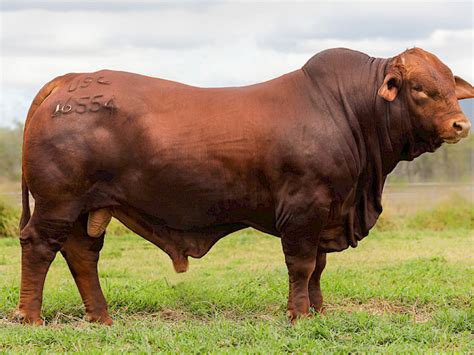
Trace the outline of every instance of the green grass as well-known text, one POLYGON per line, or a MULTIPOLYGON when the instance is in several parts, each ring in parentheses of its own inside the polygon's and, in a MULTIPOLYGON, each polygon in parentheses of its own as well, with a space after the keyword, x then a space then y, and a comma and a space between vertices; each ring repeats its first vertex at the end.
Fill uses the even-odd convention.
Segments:
POLYGON ((55 260, 46 281, 43 312, 47 322, 46 328, 17 325, 9 320, 18 298, 20 249, 17 239, 0 239, 0 351, 77 351, 101 353, 118 351, 213 352, 235 351, 264 353, 275 352, 370 352, 471 351, 474 347, 473 331, 474 315, 472 300, 473 283, 472 272, 472 233, 468 225, 463 228, 447 228, 437 231, 403 228, 388 230, 376 230, 355 249, 329 255, 322 283, 327 313, 300 321, 294 326, 290 326, 285 316, 287 293, 287 275, 279 240, 251 230, 241 231, 221 240, 203 259, 191 260, 189 272, 175 275, 168 256, 136 235, 108 236, 101 256, 100 267, 101 281, 115 323, 111 328, 93 325, 83 321, 84 314, 79 295, 65 263, 60 254, 55 260))

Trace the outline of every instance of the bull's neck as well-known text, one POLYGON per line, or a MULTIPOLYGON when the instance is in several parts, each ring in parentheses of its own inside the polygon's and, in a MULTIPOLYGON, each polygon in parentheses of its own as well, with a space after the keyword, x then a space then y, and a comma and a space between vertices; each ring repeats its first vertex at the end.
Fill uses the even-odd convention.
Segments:
POLYGON ((398 95, 394 101, 389 102, 378 95, 378 90, 382 85, 388 70, 390 59, 374 58, 369 58, 364 68, 363 78, 351 89, 363 92, 358 103, 352 96, 349 100, 349 103, 354 109, 358 121, 364 129, 362 133, 366 139, 365 140, 369 155, 376 155, 380 154, 381 171, 384 176, 388 175, 395 167, 400 160, 413 159, 411 157, 413 148, 411 146, 414 139, 412 133, 412 124, 408 110, 406 100, 403 95, 398 95))
POLYGON ((367 164, 372 164, 379 175, 385 176, 390 173, 400 160, 410 160, 423 152, 416 146, 411 122, 404 96, 400 95, 392 102, 387 102, 376 93, 382 84, 387 71, 390 59, 374 58, 358 52, 340 49, 321 53, 312 58, 302 69, 316 87, 316 92, 320 95, 322 91, 327 90, 323 95, 329 95, 336 105, 340 106, 350 125, 358 146, 359 152, 367 157, 367 164))

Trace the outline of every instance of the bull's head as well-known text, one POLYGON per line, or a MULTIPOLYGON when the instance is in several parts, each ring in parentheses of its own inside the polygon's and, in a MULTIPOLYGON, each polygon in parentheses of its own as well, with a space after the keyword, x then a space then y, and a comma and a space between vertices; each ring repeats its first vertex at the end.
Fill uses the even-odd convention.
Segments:
POLYGON ((473 86, 458 76, 454 76, 450 69, 432 54, 418 48, 414 48, 406 51, 392 59, 382 85, 378 91, 379 95, 389 102, 394 101, 400 94, 406 100, 409 112, 415 125, 427 135, 448 143, 456 143, 468 135, 471 125, 468 119, 461 110, 458 100, 474 97, 474 90, 473 86))

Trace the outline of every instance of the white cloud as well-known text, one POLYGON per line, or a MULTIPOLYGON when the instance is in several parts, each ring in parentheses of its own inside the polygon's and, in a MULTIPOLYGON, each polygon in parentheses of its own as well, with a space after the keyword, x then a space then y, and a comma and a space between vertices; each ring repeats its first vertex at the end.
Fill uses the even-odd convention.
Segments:
POLYGON ((399 39, 394 39, 383 37, 378 37, 352 40, 348 39, 316 39, 304 40, 299 43, 299 50, 307 53, 313 51, 317 52, 325 49, 325 48, 340 47, 356 48, 358 50, 377 57, 391 57, 411 47, 420 47, 435 54, 457 74, 472 82, 474 79, 472 49, 472 44, 474 40, 474 30, 470 29, 463 30, 436 30, 425 38, 399 39))
POLYGON ((1 16, 1 72, 0 125, 10 123, 13 117, 23 120, 29 103, 38 89, 53 77, 69 72, 93 71, 104 68, 126 70, 202 86, 242 85, 269 79, 300 67, 314 54, 323 49, 342 46, 356 49, 374 56, 390 57, 412 46, 417 46, 435 53, 458 74, 474 82, 472 47, 473 42, 472 15, 472 2, 421 2, 398 3, 383 1, 369 3, 353 2, 321 3, 289 2, 267 3, 232 2, 226 3, 167 3, 152 1, 120 1, 113 4, 109 1, 4 1, 1 16))

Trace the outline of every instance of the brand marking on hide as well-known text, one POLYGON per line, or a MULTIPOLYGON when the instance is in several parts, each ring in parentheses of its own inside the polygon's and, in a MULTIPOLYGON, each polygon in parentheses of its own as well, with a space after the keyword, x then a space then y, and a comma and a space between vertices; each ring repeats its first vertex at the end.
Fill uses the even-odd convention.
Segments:
POLYGON ((100 94, 92 96, 70 97, 65 101, 57 103, 53 110, 52 117, 60 116, 61 114, 66 115, 72 113, 83 114, 89 112, 95 113, 105 109, 111 113, 116 109, 114 97, 113 96, 108 98, 103 94, 100 94))
POLYGON ((87 77, 78 79, 71 82, 68 88, 68 92, 73 92, 79 89, 83 89, 89 87, 92 83, 96 83, 100 85, 109 85, 112 83, 103 76, 96 77, 88 76, 87 77))

